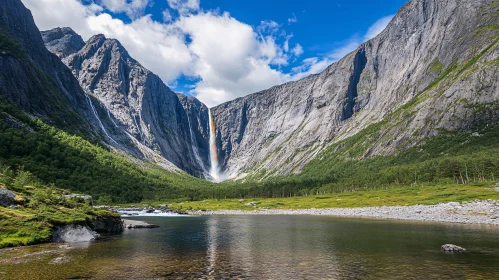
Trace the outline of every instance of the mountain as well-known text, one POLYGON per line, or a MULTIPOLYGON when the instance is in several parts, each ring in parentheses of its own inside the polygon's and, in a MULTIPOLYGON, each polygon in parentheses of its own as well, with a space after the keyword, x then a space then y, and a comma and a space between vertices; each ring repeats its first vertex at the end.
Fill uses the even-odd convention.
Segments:
POLYGON ((0 70, 0 95, 15 103, 29 113, 43 118, 59 127, 96 137, 98 133, 98 121, 92 113, 87 97, 70 71, 59 59, 45 48, 40 33, 36 27, 30 12, 18 0, 4 0, 0 6, 0 70))
POLYGON ((19 0, 5 0, 0 10, 0 163, 17 172, 28 170, 46 183, 53 183, 58 187, 89 193, 104 201, 125 202, 146 200, 260 197, 278 197, 324 193, 392 185, 410 185, 418 182, 456 184, 497 180, 499 163, 499 92, 497 83, 499 27, 498 20, 499 2, 490 0, 414 0, 403 6, 384 31, 320 73, 222 104, 210 110, 195 98, 173 92, 155 75, 136 62, 118 41, 98 34, 86 41, 68 27, 39 33, 30 14, 19 0), (186 175, 181 169, 199 177, 209 178, 210 164, 210 129, 215 131, 215 146, 223 175, 244 180, 214 184, 186 175))
MULTIPOLYGON (((121 203, 149 200, 188 198, 199 197, 199 190, 192 190, 193 186, 210 191, 210 182, 190 176, 133 137, 125 130, 118 126, 118 120, 112 117, 100 101, 81 87, 69 68, 62 63, 60 58, 48 51, 30 13, 19 0, 4 0, 0 6, 0 173, 2 184, 27 192, 42 190, 44 185, 49 186, 48 191, 60 188, 77 192, 89 192, 98 201, 121 203)), ((49 48, 61 56, 65 56, 84 45, 81 39, 68 29, 60 29, 52 37, 54 42, 49 48)), ((185 104, 195 112, 191 119, 195 121, 203 117, 203 108, 195 99, 189 99, 185 104)), ((177 96, 173 94, 178 110, 186 114, 177 96)))
POLYGON ((499 2, 491 0, 466 1, 462 0, 413 0, 404 5, 383 32, 373 39, 366 42, 342 59, 328 67, 322 72, 297 81, 284 84, 222 104, 212 109, 216 128, 217 149, 223 169, 231 176, 241 178, 250 175, 260 178, 299 172, 313 159, 325 157, 324 150, 333 146, 342 151, 341 157, 336 157, 335 161, 358 160, 395 154, 419 144, 429 137, 441 135, 445 131, 467 131, 471 134, 481 124, 493 125, 497 123, 499 116, 498 60, 499 20, 499 2), (352 139, 353 147, 343 147, 334 145, 352 139))
POLYGON ((121 139, 116 139, 116 148, 128 151, 137 148, 142 150, 147 147, 182 170, 199 177, 205 177, 209 168, 208 153, 207 119, 208 115, 206 106, 193 98, 188 98, 173 92, 162 82, 160 78, 145 68, 131 57, 118 40, 106 38, 103 34, 92 36, 85 44, 80 36, 69 28, 56 28, 52 30, 42 32, 45 45, 50 51, 59 56, 62 61, 71 69, 73 74, 78 80, 82 88, 97 99, 106 110, 99 115, 102 119, 111 118, 112 122, 103 122, 103 129, 111 133, 116 130, 123 131, 135 141, 126 144, 121 139))

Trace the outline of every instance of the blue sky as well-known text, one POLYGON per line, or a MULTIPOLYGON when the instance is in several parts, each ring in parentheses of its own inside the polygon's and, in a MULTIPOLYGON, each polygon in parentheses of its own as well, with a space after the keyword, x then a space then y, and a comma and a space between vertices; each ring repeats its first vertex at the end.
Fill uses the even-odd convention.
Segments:
POLYGON ((310 74, 318 72, 382 30, 406 0, 387 0, 383 1, 311 0, 307 1, 263 0, 242 1, 230 0, 21 0, 32 12, 36 22, 41 30, 62 26, 70 26, 86 39, 95 34, 102 33, 108 37, 120 40, 132 56, 147 68, 160 76, 174 91, 186 93, 197 97, 209 106, 214 106, 223 102, 284 82, 298 79, 310 74))

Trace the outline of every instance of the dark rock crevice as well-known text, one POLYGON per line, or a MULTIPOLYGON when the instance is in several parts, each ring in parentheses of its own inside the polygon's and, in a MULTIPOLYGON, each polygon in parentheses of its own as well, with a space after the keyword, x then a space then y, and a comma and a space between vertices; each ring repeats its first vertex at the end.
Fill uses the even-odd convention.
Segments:
POLYGON ((244 136, 245 130, 247 126, 248 123, 247 114, 248 105, 245 103, 243 106, 241 113, 241 118, 239 134, 237 139, 236 140, 238 144, 241 143, 242 139, 244 136))
POLYGON ((365 49, 361 48, 356 54, 354 59, 353 70, 352 74, 349 81, 349 84, 345 99, 345 103, 343 107, 342 118, 343 121, 348 119, 353 116, 355 112, 354 108, 358 94, 358 83, 359 85, 361 75, 365 68, 367 64, 367 59, 365 49))

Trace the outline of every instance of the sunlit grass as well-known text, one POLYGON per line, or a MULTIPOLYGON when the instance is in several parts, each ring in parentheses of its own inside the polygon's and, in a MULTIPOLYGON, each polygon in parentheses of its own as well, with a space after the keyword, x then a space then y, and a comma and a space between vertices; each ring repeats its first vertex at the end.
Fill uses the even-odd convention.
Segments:
POLYGON ((494 187, 486 186, 460 185, 448 185, 443 186, 403 187, 372 191, 362 191, 341 193, 324 196, 311 196, 284 198, 265 198, 245 199, 241 202, 237 199, 208 200, 198 201, 178 201, 167 203, 154 203, 154 205, 159 204, 168 204, 172 209, 184 211, 189 210, 242 210, 265 209, 300 209, 323 208, 345 208, 379 206, 404 206, 420 204, 428 205, 449 202, 459 202, 490 199, 499 200, 499 192, 494 191, 494 187), (257 207, 247 204, 250 202, 255 202, 257 207))

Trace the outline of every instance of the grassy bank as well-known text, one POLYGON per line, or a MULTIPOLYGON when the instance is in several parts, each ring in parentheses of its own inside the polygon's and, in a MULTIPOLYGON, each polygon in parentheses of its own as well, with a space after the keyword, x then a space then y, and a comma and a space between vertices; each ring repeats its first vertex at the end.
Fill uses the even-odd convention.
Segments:
POLYGON ((194 201, 177 201, 167 204, 173 209, 182 211, 189 210, 251 210, 255 208, 246 204, 255 201, 257 208, 282 209, 339 208, 365 207, 376 206, 403 206, 421 204, 426 205, 449 202, 458 202, 471 201, 476 199, 483 200, 488 199, 499 200, 499 192, 496 192, 492 186, 482 185, 446 185, 444 186, 400 187, 383 190, 367 191, 347 192, 324 196, 307 196, 284 198, 265 198, 245 199, 241 203, 239 199, 230 199, 194 201))
POLYGON ((50 186, 45 186, 35 177, 30 172, 22 170, 14 172, 8 168, 0 166, 0 189, 7 189, 15 194, 15 200, 12 208, 0 206, 0 248, 16 246, 36 244, 50 241, 54 228, 59 225, 71 224, 90 225, 93 220, 96 216, 116 215, 110 212, 102 210, 96 210, 91 207, 88 202, 80 198, 74 198, 68 199, 64 197, 67 191, 50 186))

